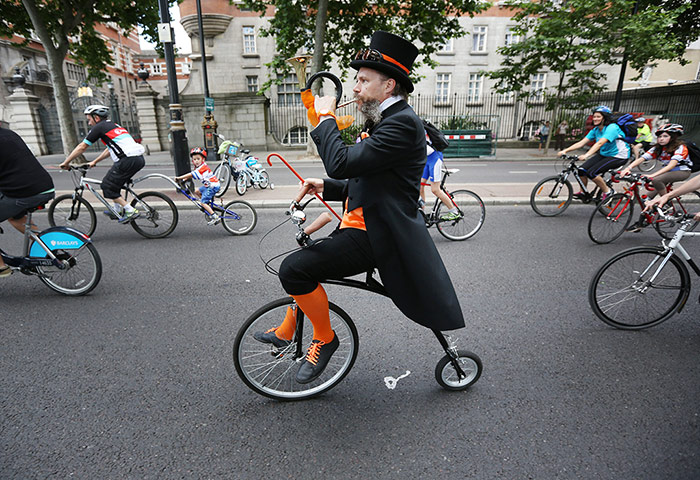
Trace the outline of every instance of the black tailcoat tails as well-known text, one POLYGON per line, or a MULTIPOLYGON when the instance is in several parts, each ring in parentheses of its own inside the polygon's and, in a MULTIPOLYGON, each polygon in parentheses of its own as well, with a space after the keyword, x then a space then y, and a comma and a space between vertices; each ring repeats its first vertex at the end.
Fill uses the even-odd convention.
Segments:
POLYGON ((403 314, 421 325, 438 330, 453 330, 464 326, 463 315, 451 281, 418 209, 420 181, 426 159, 425 132, 421 120, 403 99, 383 111, 381 121, 369 131, 370 136, 359 143, 351 146, 345 145, 335 122, 331 120, 323 121, 311 133, 330 179, 324 180, 324 200, 348 200, 348 212, 362 206, 367 232, 380 276, 392 300, 403 314))

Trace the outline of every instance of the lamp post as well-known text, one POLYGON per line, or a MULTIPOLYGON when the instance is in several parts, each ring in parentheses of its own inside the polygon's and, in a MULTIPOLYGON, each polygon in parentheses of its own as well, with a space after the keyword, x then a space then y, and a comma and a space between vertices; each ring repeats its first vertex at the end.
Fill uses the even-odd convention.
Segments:
POLYGON ((204 119, 201 124, 204 135, 204 144, 210 159, 216 156, 218 148, 218 141, 216 136, 218 124, 214 118, 213 109, 214 111, 213 99, 211 99, 208 84, 208 79, 206 63, 206 56, 204 34, 200 0, 196 0, 196 8, 198 21, 198 25, 203 82, 205 102, 205 110, 204 119))
POLYGON ((112 118, 113 122, 117 124, 121 124, 120 119, 118 103, 114 91, 114 85, 111 81, 107 84, 110 95, 110 109, 112 113, 112 118))

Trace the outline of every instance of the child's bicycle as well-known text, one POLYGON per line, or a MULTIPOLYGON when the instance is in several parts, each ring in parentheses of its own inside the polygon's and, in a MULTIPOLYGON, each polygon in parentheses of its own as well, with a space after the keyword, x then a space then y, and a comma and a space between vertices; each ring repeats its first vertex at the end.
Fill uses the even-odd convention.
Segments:
MULTIPOLYGON (((75 186, 74 193, 61 195, 55 198, 49 206, 48 211, 48 219, 51 226, 64 226, 74 228, 91 237, 96 228, 97 217, 94 208, 83 196, 86 188, 107 208, 104 212, 110 219, 117 220, 120 214, 100 193, 97 188, 102 182, 98 180, 85 177, 89 168, 86 164, 81 166, 69 166, 75 186)), ((131 206, 139 210, 139 216, 128 222, 136 232, 147 238, 162 238, 172 233, 178 223, 178 213, 174 203, 165 194, 155 191, 149 191, 138 194, 132 189, 133 185, 152 176, 148 175, 129 182, 124 186, 124 197, 128 202, 131 194, 131 206)))
MULTIPOLYGON (((359 343, 358 333, 351 317, 336 304, 329 302, 331 325, 340 342, 338 349, 320 377, 309 384, 299 384, 295 378, 298 369, 305 356, 305 349, 312 339, 312 326, 304 321, 304 314, 291 297, 286 297, 271 302, 261 307, 247 319, 239 330, 234 341, 233 358, 237 373, 246 385, 258 394, 279 400, 299 400, 314 397, 333 388, 349 373, 356 359, 359 343), (296 315, 296 329, 290 345, 281 348, 259 342, 252 337, 255 332, 266 331, 279 325, 290 306, 296 315)), ((451 337, 436 330, 432 330, 446 354, 437 364, 435 371, 435 379, 444 389, 458 391, 466 389, 478 380, 482 372, 482 362, 475 353, 458 349, 451 337)), ((364 281, 351 279, 327 280, 321 283, 350 287, 388 296, 382 284, 374 278, 372 271, 367 273, 364 281)), ((290 212, 292 222, 297 226, 298 232, 304 232, 301 226, 305 220, 304 208, 309 201, 290 212)))
MULTIPOLYGON (((582 181, 579 172, 579 168, 576 164, 579 156, 563 155, 562 158, 569 162, 559 174, 545 178, 536 184, 531 193, 530 198, 530 204, 533 210, 539 215, 549 217, 558 215, 564 212, 570 205, 574 196, 572 185, 568 178, 571 176, 576 180, 581 190, 582 195, 578 197, 583 203, 587 204, 593 201, 599 202, 601 195, 600 189, 596 186, 593 190, 589 191, 582 181)), ((606 182, 610 186, 609 176, 606 182)))
POLYGON ((62 294, 73 296, 84 295, 93 290, 100 281, 102 270, 101 260, 97 251, 88 236, 74 229, 63 227, 52 227, 37 233, 31 230, 32 223, 31 218, 34 211, 44 207, 29 208, 25 227, 23 252, 21 256, 12 256, 0 249, 0 255, 5 263, 13 270, 23 274, 36 276, 51 289, 62 294))
POLYGON ((428 228, 435 224, 439 233, 449 240, 458 241, 467 239, 475 235, 483 225, 485 218, 485 207, 481 198, 473 191, 462 189, 450 192, 445 187, 445 183, 448 176, 459 171, 458 169, 444 169, 440 189, 450 197, 453 205, 445 205, 442 201, 436 200, 431 211, 427 213, 421 208, 419 209, 428 228), (458 208, 458 217, 444 220, 441 218, 453 207, 458 208))
MULTIPOLYGON (((654 190, 650 180, 643 175, 632 173, 625 177, 619 177, 613 173, 612 181, 616 183, 621 180, 629 183, 622 193, 616 193, 608 197, 592 212, 588 224, 588 234, 590 239, 599 244, 610 243, 622 235, 633 219, 635 203, 638 203, 642 211, 640 218, 643 222, 643 226, 652 225, 657 232, 662 238, 671 239, 676 230, 677 225, 672 219, 688 213, 689 209, 700 205, 700 193, 694 191, 671 199, 664 207, 665 216, 660 216, 650 212, 643 212, 647 195, 639 192, 643 185, 648 190, 654 190)), ((667 190, 672 191, 672 185, 668 184, 667 190)))
MULTIPOLYGON (((222 200, 218 205, 213 199, 208 204, 212 209, 220 218, 220 222, 226 231, 233 235, 244 235, 252 231, 257 222, 257 214, 253 206, 244 201, 238 200, 231 201, 224 205, 222 200)), ((200 209, 209 219, 209 215, 203 207, 202 203, 190 189, 188 183, 190 182, 175 182, 167 177, 164 177, 173 182, 178 192, 186 197, 200 209)))

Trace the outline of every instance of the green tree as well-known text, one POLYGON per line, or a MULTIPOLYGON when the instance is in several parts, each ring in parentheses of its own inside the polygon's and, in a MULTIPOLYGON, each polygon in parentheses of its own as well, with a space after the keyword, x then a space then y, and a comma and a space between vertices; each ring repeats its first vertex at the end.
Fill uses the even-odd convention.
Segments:
POLYGON ((513 91, 521 98, 534 94, 529 89, 532 76, 543 71, 556 76, 556 83, 543 92, 548 110, 553 112, 552 126, 556 125, 561 107, 579 108, 588 104, 593 94, 602 90, 604 76, 599 70, 599 66, 621 64, 625 52, 631 67, 638 70, 658 60, 680 61, 691 34, 675 35, 674 26, 688 4, 678 0, 673 8, 669 8, 662 2, 640 1, 637 15, 632 15, 636 0, 571 0, 547 1, 513 0, 508 6, 516 11, 513 19, 517 24, 510 30, 519 40, 498 50, 504 57, 499 69, 485 73, 496 81, 496 90, 502 93, 513 91))
MULTIPOLYGON (((275 15, 261 34, 275 37, 277 54, 269 65, 274 73, 290 70, 284 60, 302 51, 313 52, 314 56, 310 69, 312 73, 326 69, 334 60, 346 74, 349 62, 359 50, 367 45, 367 40, 376 29, 390 31, 412 41, 422 42, 420 58, 414 67, 424 64, 435 66, 432 56, 448 39, 461 37, 465 34, 458 17, 466 15, 472 16, 486 8, 488 4, 479 0, 414 0, 410 2, 397 0, 247 0, 247 4, 262 15, 270 5, 275 7, 275 15)), ((275 80, 270 78, 263 87, 268 88, 275 80)))
POLYGON ((0 36, 8 37, 16 34, 29 40, 32 30, 44 46, 58 112, 62 140, 65 153, 69 153, 78 142, 73 123, 69 94, 63 70, 63 64, 66 57, 73 58, 78 64, 86 66, 91 77, 104 78, 103 72, 108 64, 112 63, 111 54, 106 44, 94 28, 96 24, 112 22, 125 31, 130 31, 138 25, 142 25, 146 36, 152 39, 157 38, 158 4, 156 0, 147 0, 135 2, 131 0, 3 0, 0 21, 0 36))

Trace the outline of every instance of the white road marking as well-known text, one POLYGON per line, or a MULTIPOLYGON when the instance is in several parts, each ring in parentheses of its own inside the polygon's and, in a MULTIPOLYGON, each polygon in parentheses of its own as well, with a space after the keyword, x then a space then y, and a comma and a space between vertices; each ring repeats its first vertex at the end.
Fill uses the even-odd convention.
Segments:
POLYGON ((533 174, 540 173, 537 171, 510 171, 507 173, 514 174, 533 174))
POLYGON ((408 370, 407 369, 406 373, 396 378, 389 376, 384 377, 384 382, 388 389, 395 389, 398 381, 402 378, 406 377, 412 373, 408 370))

